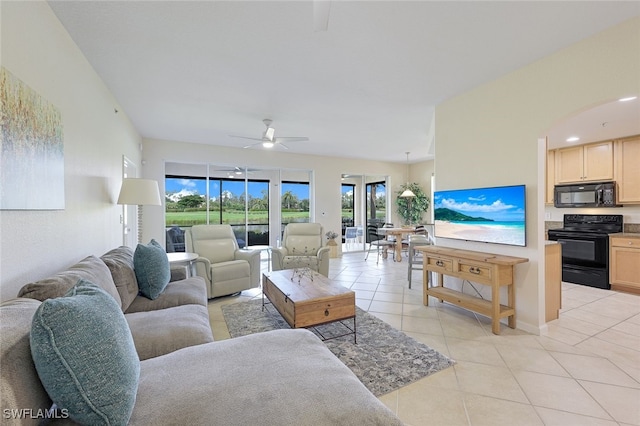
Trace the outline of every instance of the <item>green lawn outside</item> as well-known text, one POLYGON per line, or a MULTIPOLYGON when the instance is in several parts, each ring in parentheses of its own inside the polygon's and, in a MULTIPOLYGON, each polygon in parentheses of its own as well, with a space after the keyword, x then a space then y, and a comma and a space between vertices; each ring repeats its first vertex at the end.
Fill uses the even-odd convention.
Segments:
MULTIPOLYGON (((196 211, 194 212, 166 212, 166 226, 176 225, 181 226, 191 226, 195 224, 202 224, 206 223, 206 212, 202 211, 196 211)), ((222 217, 222 223, 229 224, 245 224, 245 211, 224 211, 222 217)), ((248 211, 248 224, 268 224, 268 211, 248 211)), ((283 223, 287 223, 299 219, 309 218, 309 212, 282 212, 283 223)), ((211 214, 210 219, 212 223, 218 223, 219 214, 211 214)))
MULTIPOLYGON (((206 224, 206 211, 195 211, 193 212, 166 212, 166 227, 174 225, 183 226, 191 226, 197 224, 206 224)), ((224 224, 240 225, 245 223, 245 211, 224 211, 222 219, 224 224)), ((263 210, 261 211, 254 210, 248 212, 248 224, 268 224, 268 212, 263 210)), ((310 217, 308 212, 292 212, 284 211, 282 214, 283 224, 310 217)), ((210 214, 211 223, 218 223, 218 214, 210 214)), ((385 215, 385 211, 377 212, 378 219, 384 219, 385 215)), ((343 212, 343 216, 351 217, 351 213, 343 212)))

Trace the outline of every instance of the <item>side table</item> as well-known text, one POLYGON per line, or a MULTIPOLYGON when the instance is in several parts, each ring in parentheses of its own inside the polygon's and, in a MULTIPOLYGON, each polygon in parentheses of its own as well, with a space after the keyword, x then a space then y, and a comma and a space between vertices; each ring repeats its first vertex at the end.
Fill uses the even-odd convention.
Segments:
POLYGON ((195 264, 195 260, 200 256, 196 253, 182 252, 174 252, 170 253, 167 253, 167 255, 170 265, 185 265, 187 273, 186 276, 188 278, 196 275, 195 264))
POLYGON ((255 250, 266 251, 267 253, 268 267, 268 271, 271 271, 271 254, 272 246, 266 245, 250 245, 252 246, 247 246, 243 247, 243 250, 255 250))

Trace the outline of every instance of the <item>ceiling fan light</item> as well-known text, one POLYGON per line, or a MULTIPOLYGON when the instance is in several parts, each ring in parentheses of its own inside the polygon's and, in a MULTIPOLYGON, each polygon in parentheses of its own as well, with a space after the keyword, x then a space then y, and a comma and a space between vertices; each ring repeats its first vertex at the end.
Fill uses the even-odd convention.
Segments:
POLYGON ((400 196, 400 197, 407 198, 411 197, 415 197, 415 195, 410 189, 406 189, 400 196))
POLYGON ((266 141, 262 143, 262 146, 265 148, 272 148, 274 145, 274 143, 269 141, 266 141))

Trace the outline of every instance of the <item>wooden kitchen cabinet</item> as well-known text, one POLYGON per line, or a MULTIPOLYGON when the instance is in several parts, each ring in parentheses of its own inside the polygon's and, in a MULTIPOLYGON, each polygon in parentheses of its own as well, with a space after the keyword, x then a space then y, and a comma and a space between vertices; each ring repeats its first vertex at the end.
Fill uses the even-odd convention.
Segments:
POLYGON ((615 178, 617 185, 617 204, 640 204, 640 136, 634 136, 634 137, 617 140, 614 145, 615 161, 615 178))
POLYGON ((625 291, 640 294, 640 234, 624 233, 610 234, 610 281, 613 290, 625 291))
POLYGON ((545 246, 545 323, 559 318, 559 311, 561 308, 561 289, 562 271, 561 244, 554 242, 547 242, 545 246))
POLYGON ((556 183, 559 184, 614 180, 613 153, 613 141, 602 142, 578 146, 570 148, 558 149, 555 154, 556 174, 556 183))

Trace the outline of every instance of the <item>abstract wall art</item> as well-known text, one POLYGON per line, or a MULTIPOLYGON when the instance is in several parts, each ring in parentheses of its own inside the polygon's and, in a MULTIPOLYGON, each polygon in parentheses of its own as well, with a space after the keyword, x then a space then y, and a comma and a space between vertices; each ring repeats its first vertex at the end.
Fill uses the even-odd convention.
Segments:
POLYGON ((60 210, 65 208, 64 181, 63 129, 61 114, 58 109, 2 66, 0 70, 0 102, 1 107, 0 122, 1 129, 0 170, 0 210, 60 210))

